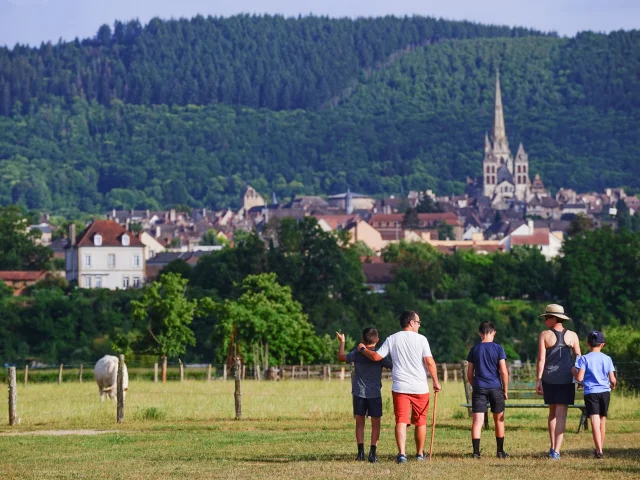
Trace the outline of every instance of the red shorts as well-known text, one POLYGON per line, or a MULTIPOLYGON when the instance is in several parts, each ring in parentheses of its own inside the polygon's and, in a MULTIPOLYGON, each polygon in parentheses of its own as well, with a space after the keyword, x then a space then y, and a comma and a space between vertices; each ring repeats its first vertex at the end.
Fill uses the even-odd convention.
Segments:
POLYGON ((415 426, 421 426, 426 425, 430 393, 420 394, 412 394, 392 392, 396 423, 411 424, 415 426))

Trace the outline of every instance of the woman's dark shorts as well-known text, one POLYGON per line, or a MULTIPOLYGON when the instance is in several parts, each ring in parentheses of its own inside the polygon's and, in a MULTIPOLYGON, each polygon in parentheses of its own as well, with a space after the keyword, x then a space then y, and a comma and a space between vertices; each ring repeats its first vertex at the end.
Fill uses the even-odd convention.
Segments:
POLYGON ((584 399, 586 410, 588 416, 597 415, 607 417, 610 400, 610 392, 603 392, 599 393, 588 394, 584 395, 584 399))
POLYGON ((472 391, 472 413, 486 413, 488 410, 488 405, 490 405, 492 413, 497 414, 504 412, 505 408, 505 403, 503 390, 500 388, 490 388, 492 389, 478 387, 474 387, 472 391))
POLYGON ((545 404, 556 404, 571 405, 575 403, 575 384, 571 383, 567 384, 550 384, 543 381, 542 383, 544 400, 545 404))

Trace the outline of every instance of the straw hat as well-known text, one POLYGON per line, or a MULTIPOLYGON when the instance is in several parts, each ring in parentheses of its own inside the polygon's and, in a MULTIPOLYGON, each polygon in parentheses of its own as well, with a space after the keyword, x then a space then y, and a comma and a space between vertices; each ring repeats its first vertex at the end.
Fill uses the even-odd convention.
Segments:
POLYGON ((555 304, 550 304, 546 306, 544 314, 540 315, 540 317, 547 317, 552 316, 557 318, 561 320, 572 320, 564 313, 564 309, 561 305, 555 304))

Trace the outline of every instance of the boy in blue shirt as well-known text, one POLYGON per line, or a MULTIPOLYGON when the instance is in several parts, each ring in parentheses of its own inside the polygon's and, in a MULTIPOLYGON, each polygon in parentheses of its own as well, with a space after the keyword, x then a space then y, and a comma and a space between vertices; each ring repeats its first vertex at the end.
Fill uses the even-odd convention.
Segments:
POLYGON ((482 340, 471 349, 467 357, 468 365, 467 378, 473 388, 472 395, 472 412, 473 416, 472 431, 473 458, 480 459, 480 440, 484 417, 488 412, 487 404, 490 404, 494 419, 497 448, 496 457, 502 459, 509 457, 504 451, 504 416, 505 402, 508 398, 508 372, 506 364, 506 355, 503 347, 493 342, 496 332, 494 324, 490 322, 482 322, 479 327, 479 334, 482 340))
POLYGON ((611 389, 615 389, 616 384, 615 369, 611 358, 601 352, 606 343, 603 333, 599 331, 593 331, 588 335, 587 342, 590 353, 577 358, 573 372, 575 379, 584 385, 584 399, 587 414, 591 420, 593 438, 595 446, 594 457, 602 460, 606 426, 606 419, 609 406, 611 389))

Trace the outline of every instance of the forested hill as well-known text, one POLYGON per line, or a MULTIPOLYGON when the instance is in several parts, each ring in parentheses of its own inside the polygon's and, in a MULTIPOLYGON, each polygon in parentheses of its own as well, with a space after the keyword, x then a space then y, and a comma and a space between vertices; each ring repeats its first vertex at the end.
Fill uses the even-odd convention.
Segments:
POLYGON ((280 16, 258 16, 240 15, 228 18, 196 17, 190 20, 152 20, 144 27, 137 21, 115 23, 113 29, 106 24, 99 29, 95 38, 54 45, 44 44, 38 49, 17 46, 13 49, 0 48, 0 114, 9 115, 18 104, 24 114, 31 104, 39 104, 50 95, 60 96, 68 100, 78 97, 108 106, 113 98, 135 104, 203 105, 217 103, 277 109, 314 108, 341 93, 363 71, 386 61, 390 55, 405 48, 443 40, 488 37, 516 37, 542 34, 533 30, 483 25, 467 22, 444 21, 426 17, 339 19, 320 17, 285 18, 280 16))
MULTIPOLYGON (((442 194, 463 191, 465 176, 480 174, 485 131, 491 130, 496 69, 500 68, 507 134, 514 152, 522 141, 530 157, 532 172, 540 172, 547 186, 585 190, 617 185, 640 189, 640 31, 617 32, 607 35, 584 33, 570 39, 539 35, 532 32, 422 19, 331 20, 312 18, 293 20, 265 16, 269 23, 287 25, 298 33, 288 34, 271 60, 282 66, 280 78, 299 78, 296 65, 319 64, 317 72, 332 87, 320 94, 319 82, 300 81, 300 91, 314 90, 314 95, 300 97, 305 108, 291 109, 276 103, 273 108, 253 108, 250 101, 232 97, 223 101, 207 97, 185 105, 147 105, 125 95, 131 89, 122 87, 132 68, 113 73, 114 90, 105 106, 97 95, 87 97, 81 74, 73 76, 80 91, 47 93, 58 77, 40 79, 47 88, 26 103, 15 103, 9 116, 0 116, 0 203, 21 203, 31 208, 99 212, 111 208, 158 208, 176 204, 213 207, 236 206, 247 182, 267 196, 272 190, 281 198, 304 193, 336 193, 347 189, 376 194, 431 188, 442 194), (294 39, 306 39, 305 31, 321 32, 328 28, 356 32, 345 36, 342 58, 329 33, 317 46, 310 40, 305 51, 294 39), (441 32, 413 38, 404 31, 418 31, 420 22, 450 33, 468 27, 462 39, 446 38, 441 32), (355 37, 370 40, 372 57, 335 66, 345 58, 360 57, 355 37), (345 88, 350 92, 335 107, 317 108, 331 98, 340 98, 345 88), (405 46, 426 41, 426 45, 407 50, 405 46), (382 47, 388 34, 393 47, 382 47), (384 69, 366 67, 385 64, 384 69)), ((154 31, 163 31, 162 42, 148 44, 143 78, 183 88, 182 70, 166 73, 153 65, 179 65, 162 53, 161 45, 183 44, 187 25, 224 25, 227 20, 195 19, 191 21, 153 22, 134 37, 133 46, 154 31)), ((53 60, 69 49, 95 53, 96 64, 81 56, 76 61, 78 71, 90 71, 123 43, 109 36, 109 47, 96 40, 23 51, 19 48, 4 52, 12 65, 44 65, 48 50, 53 60)), ((235 73, 242 71, 242 61, 257 65, 245 51, 248 44, 267 45, 248 33, 225 43, 230 59, 238 57, 235 73)), ((252 92, 264 91, 265 78, 248 76, 252 92)), ((177 63, 187 56, 197 59, 185 44, 174 56, 177 63)), ((234 17, 228 25, 259 22, 255 17, 234 17)), ((55 67, 69 75, 72 69, 55 67)), ((234 88, 245 82, 235 79, 234 88)))

